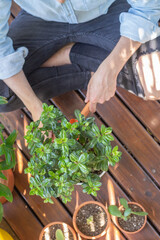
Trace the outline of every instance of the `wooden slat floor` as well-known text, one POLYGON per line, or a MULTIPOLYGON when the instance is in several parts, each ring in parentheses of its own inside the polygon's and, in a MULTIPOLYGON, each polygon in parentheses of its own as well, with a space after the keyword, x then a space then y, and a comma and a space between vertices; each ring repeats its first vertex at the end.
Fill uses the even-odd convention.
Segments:
MULTIPOLYGON (((160 239, 160 213, 159 209, 160 205, 160 193, 159 189, 160 183, 160 106, 159 102, 145 101, 129 93, 122 89, 118 88, 116 96, 106 103, 98 106, 97 111, 94 115, 98 125, 104 124, 113 128, 113 134, 115 138, 114 144, 117 144, 122 152, 122 158, 117 166, 110 168, 108 172, 102 177, 102 186, 96 199, 107 206, 114 203, 118 203, 119 197, 125 197, 129 200, 133 200, 141 203, 149 214, 146 227, 139 233, 134 236, 121 233, 114 224, 114 219, 108 231, 107 236, 102 238, 108 240, 156 240, 160 239)), ((30 116, 26 109, 22 109, 9 113, 2 114, 0 120, 5 127, 7 134, 15 128, 19 132, 15 146, 16 148, 17 164, 14 173, 15 178, 14 199, 13 203, 4 203, 4 219, 0 226, 5 229, 9 229, 12 235, 15 240, 37 240, 40 232, 43 226, 52 221, 63 221, 72 225, 72 216, 76 202, 76 190, 78 194, 80 203, 94 198, 83 193, 80 186, 76 186, 73 194, 72 201, 64 206, 60 199, 56 199, 54 205, 46 204, 38 197, 29 195, 28 177, 23 171, 30 157, 26 144, 23 137, 26 132, 26 126, 31 120, 30 116)), ((73 91, 60 96, 56 97, 49 101, 49 104, 53 104, 61 110, 68 119, 73 118, 74 109, 82 109, 84 105, 84 99, 85 93, 81 91, 73 91)), ((12 9, 12 15, 10 23, 19 11, 18 5, 13 4, 12 9)))

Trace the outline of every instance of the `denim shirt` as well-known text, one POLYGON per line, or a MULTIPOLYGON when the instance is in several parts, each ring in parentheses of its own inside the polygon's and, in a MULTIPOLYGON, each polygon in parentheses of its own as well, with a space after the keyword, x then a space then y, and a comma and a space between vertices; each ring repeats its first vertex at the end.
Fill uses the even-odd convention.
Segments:
MULTIPOLYGON (((35 0, 31 1, 27 0, 14 0, 18 5, 29 13, 33 15, 49 21, 66 22, 72 24, 85 22, 107 13, 109 6, 116 0, 67 0, 62 4, 55 0, 35 0)), ((160 17, 160 0, 127 0, 131 7, 128 12, 121 13, 119 18, 121 23, 120 28, 120 32, 121 36, 124 36, 133 40, 143 43, 150 40, 160 36, 160 28, 158 25, 158 21, 160 17)), ((0 0, 0 79, 6 79, 16 74, 22 70, 28 51, 25 46, 19 47, 15 52, 12 41, 7 35, 9 28, 8 24, 8 20, 10 16, 10 10, 12 2, 11 0, 0 0)))

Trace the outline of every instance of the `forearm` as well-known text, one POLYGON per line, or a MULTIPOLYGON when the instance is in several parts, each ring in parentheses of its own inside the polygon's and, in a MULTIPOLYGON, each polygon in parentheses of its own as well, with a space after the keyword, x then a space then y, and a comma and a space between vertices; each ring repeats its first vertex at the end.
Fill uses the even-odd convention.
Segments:
MULTIPOLYGON (((40 111, 42 107, 42 103, 41 102, 37 97, 32 89, 25 76, 22 70, 21 72, 7 79, 3 80, 14 93, 21 99, 24 104, 29 110, 32 114, 33 117, 35 110, 40 111)), ((38 119, 33 119, 36 120, 38 119)))
POLYGON ((130 39, 122 36, 115 47, 111 53, 106 59, 105 61, 108 62, 108 57, 111 62, 111 66, 115 71, 119 73, 128 60, 140 46, 142 44, 139 42, 137 42, 130 39))

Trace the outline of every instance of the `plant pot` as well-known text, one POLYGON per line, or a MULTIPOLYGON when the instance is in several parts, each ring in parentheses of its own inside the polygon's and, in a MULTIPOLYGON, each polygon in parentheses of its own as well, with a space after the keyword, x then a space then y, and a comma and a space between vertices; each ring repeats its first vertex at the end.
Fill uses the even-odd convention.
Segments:
MULTIPOLYGON (((129 234, 135 234, 139 232, 145 227, 147 220, 147 216, 138 216, 136 216, 141 218, 143 217, 144 219, 144 221, 141 227, 138 229, 134 231, 130 231, 123 229, 119 222, 119 218, 117 217, 116 216, 116 220, 115 220, 118 227, 122 232, 129 234)), ((140 210, 145 212, 145 210, 139 203, 133 202, 128 202, 129 207, 130 206, 133 205, 135 205, 140 208, 142 209, 140 210)), ((123 206, 120 206, 119 208, 120 212, 123 208, 123 206)), ((124 221, 123 219, 122 223, 124 221)), ((127 225, 127 220, 126 223, 127 225)), ((135 216, 137 215, 133 215, 135 216)))
MULTIPOLYGON (((6 176, 7 180, 1 179, 0 177, 0 183, 4 184, 4 185, 8 186, 8 187, 12 193, 14 186, 14 177, 13 173, 11 169, 7 169, 9 170, 3 170, 2 173, 6 176)), ((7 201, 4 197, 0 197, 0 201, 2 204, 6 202, 7 201)))
MULTIPOLYGON (((60 228, 61 228, 61 229, 64 234, 65 240, 70 239, 77 240, 77 237, 75 232, 72 227, 71 227, 67 224, 63 222, 52 222, 50 223, 43 228, 40 234, 39 239, 40 240, 47 240, 51 238, 44 238, 45 231, 46 233, 49 228, 51 229, 55 227, 57 225, 59 225, 57 229, 56 230, 60 228), (71 239, 70 235, 68 238, 68 229, 70 233, 72 237, 71 239), (65 236, 66 233, 66 238, 65 236)), ((53 233, 54 235, 54 231, 53 229, 53 233)))
POLYGON ((4 230, 0 228, 0 240, 13 240, 13 238, 9 235, 11 234, 9 234, 4 230))
POLYGON ((83 203, 79 206, 76 209, 73 216, 73 225, 76 231, 82 238, 89 239, 96 239, 101 237, 105 235, 110 224, 110 216, 107 210, 104 205, 98 202, 92 201, 88 201, 83 203), (91 217, 93 217, 93 222, 88 224, 87 222, 88 220, 87 219, 91 217), (102 220, 100 221, 99 222, 99 218, 97 218, 97 216, 101 216, 102 220), (101 226, 99 226, 99 225, 104 222, 105 223, 101 226), (81 227, 80 225, 81 223, 81 227), (88 234, 87 232, 88 230, 88 234))

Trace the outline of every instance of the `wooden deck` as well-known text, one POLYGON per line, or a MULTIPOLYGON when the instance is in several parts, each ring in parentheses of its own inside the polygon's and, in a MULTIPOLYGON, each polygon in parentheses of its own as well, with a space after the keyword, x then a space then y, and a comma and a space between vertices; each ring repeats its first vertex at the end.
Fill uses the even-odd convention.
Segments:
MULTIPOLYGON (((122 89, 118 88, 116 96, 109 101, 102 105, 99 105, 95 116, 98 125, 104 124, 113 128, 113 134, 115 138, 115 142, 122 153, 122 158, 117 166, 109 168, 109 171, 102 177, 102 186, 96 199, 106 205, 118 202, 119 197, 125 197, 129 200, 133 200, 141 203, 149 214, 146 227, 139 233, 134 236, 121 233, 113 223, 109 229, 107 235, 104 239, 109 240, 119 240, 123 239, 134 240, 160 240, 160 235, 157 233, 160 232, 160 193, 159 189, 160 181, 160 106, 159 102, 145 101, 129 93, 122 89)), ((29 195, 28 176, 24 174, 23 169, 25 168, 30 157, 26 144, 23 137, 26 132, 26 126, 31 120, 29 115, 25 108, 11 113, 3 114, 0 119, 8 133, 15 129, 19 132, 16 143, 16 147, 17 165, 14 174, 15 178, 14 199, 13 203, 8 202, 4 204, 4 220, 0 227, 8 229, 12 233, 15 240, 38 240, 39 233, 44 226, 52 221, 63 221, 72 225, 72 215, 74 211, 76 200, 76 191, 79 193, 80 203, 94 198, 83 193, 80 186, 76 186, 73 195, 72 201, 65 206, 60 199, 56 199, 54 205, 48 204, 44 204, 40 197, 29 195)), ((58 97, 53 98, 49 103, 58 107, 68 119, 73 118, 74 109, 82 109, 84 105, 84 93, 80 91, 73 91, 58 97)), ((13 4, 12 11, 12 18, 17 14, 19 10, 17 6, 13 4)))

